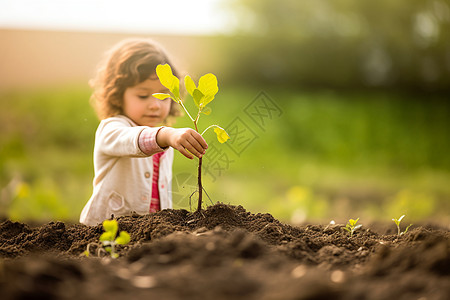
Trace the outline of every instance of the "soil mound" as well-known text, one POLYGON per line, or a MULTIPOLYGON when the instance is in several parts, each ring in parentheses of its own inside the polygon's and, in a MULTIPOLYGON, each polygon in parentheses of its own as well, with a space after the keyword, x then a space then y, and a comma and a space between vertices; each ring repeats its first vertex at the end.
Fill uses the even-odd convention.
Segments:
POLYGON ((448 230, 434 227, 412 227, 408 233, 400 237, 395 234, 380 234, 370 228, 362 227, 351 237, 341 228, 345 225, 312 225, 292 226, 278 221, 269 214, 252 214, 240 206, 232 206, 219 203, 199 212, 192 213, 185 210, 164 210, 154 214, 117 217, 119 229, 127 231, 131 237, 131 243, 118 248, 120 258, 110 259, 98 240, 103 230, 101 225, 89 226, 59 222, 53 222, 37 227, 7 220, 0 224, 0 289, 3 299, 43 298, 47 299, 86 298, 105 297, 115 299, 131 296, 136 299, 154 297, 165 299, 417 299, 447 299, 450 294, 450 234, 448 230), (89 257, 83 254, 87 249, 89 257))

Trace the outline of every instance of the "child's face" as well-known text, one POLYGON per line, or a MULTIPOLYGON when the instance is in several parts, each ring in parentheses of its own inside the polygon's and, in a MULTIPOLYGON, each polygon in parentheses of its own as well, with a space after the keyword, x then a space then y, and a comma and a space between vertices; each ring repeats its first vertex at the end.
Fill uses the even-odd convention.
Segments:
POLYGON ((169 114, 172 100, 168 98, 164 100, 160 100, 152 97, 152 93, 169 93, 168 89, 162 85, 156 76, 152 77, 134 86, 127 88, 124 93, 123 102, 123 110, 124 114, 140 126, 157 126, 162 124, 169 114))

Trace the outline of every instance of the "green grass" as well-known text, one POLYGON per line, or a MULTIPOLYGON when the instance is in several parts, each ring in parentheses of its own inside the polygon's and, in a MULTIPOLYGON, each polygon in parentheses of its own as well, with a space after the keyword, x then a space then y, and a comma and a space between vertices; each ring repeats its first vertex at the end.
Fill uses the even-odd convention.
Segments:
POLYGON ((2 196, 1 200, 2 212, 6 211, 11 218, 20 220, 33 219, 41 220, 60 219, 76 220, 78 215, 90 194, 93 170, 92 153, 95 129, 98 122, 88 102, 90 92, 88 87, 68 86, 63 88, 22 91, 15 91, 3 92, 0 97, 0 125, 2 129, 0 136, 1 149, 0 154, 0 182, 2 190, 2 196))
MULTIPOLYGON (((261 91, 248 88, 222 87, 211 106, 214 111, 211 116, 201 116, 199 130, 213 123, 229 128, 237 117, 256 136, 248 147, 237 154, 231 150, 230 145, 236 148, 244 139, 232 135, 233 143, 223 145, 216 142, 213 132, 205 135, 210 147, 205 159, 205 168, 212 168, 211 174, 205 172, 204 185, 212 200, 241 205, 254 212, 270 212, 276 217, 287 221, 320 220, 347 220, 354 217, 389 220, 405 213, 410 220, 429 218, 448 220, 449 212, 450 189, 447 184, 450 178, 450 139, 448 135, 450 107, 444 100, 437 97, 424 98, 389 94, 314 92, 271 90, 264 91, 281 110, 281 114, 265 119, 265 125, 260 128, 244 111, 261 91), (219 173, 217 165, 223 168, 219 173)), ((0 165, 1 211, 16 220, 48 220, 61 219, 76 221, 92 190, 93 169, 92 158, 94 136, 98 121, 88 102, 90 91, 88 87, 74 85, 61 88, 20 91, 5 91, 0 93, 0 165)), ((174 165, 174 207, 188 209, 190 196, 195 188, 197 164, 176 153, 174 165)), ((176 127, 192 126, 186 116, 177 120, 176 127)), ((192 100, 187 98, 187 107, 192 108, 192 100)))

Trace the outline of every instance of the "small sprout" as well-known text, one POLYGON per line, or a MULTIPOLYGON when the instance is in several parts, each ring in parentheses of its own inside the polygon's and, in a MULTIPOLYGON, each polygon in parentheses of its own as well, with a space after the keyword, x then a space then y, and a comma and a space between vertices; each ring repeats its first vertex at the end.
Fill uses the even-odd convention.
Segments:
POLYGON ((354 232, 363 225, 360 225, 362 224, 356 225, 359 219, 359 218, 355 220, 354 219, 350 219, 346 225, 346 227, 341 227, 350 233, 350 237, 352 237, 354 232))
POLYGON ((122 230, 117 238, 118 224, 116 220, 105 220, 103 223, 103 227, 105 231, 100 237, 99 239, 102 243, 106 251, 110 254, 112 258, 117 258, 119 255, 115 251, 115 245, 127 245, 130 241, 130 235, 126 232, 122 230))
POLYGON ((406 215, 402 215, 399 219, 392 219, 396 225, 398 230, 398 236, 400 236, 404 235, 413 224, 408 225, 404 231, 402 232, 400 228, 400 224, 402 220, 405 216, 406 215))

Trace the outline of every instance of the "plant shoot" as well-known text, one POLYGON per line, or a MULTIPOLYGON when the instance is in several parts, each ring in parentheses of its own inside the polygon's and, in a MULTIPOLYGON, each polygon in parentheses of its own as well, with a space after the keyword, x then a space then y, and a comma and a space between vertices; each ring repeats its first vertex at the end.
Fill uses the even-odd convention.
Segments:
POLYGON ((398 236, 400 236, 404 235, 413 224, 408 225, 404 231, 402 233, 400 226, 400 224, 402 220, 405 216, 406 215, 402 215, 399 219, 395 219, 395 218, 391 220, 396 224, 398 232, 398 236))
POLYGON ((127 245, 130 241, 130 235, 125 231, 120 232, 117 238, 118 224, 116 220, 105 220, 103 223, 103 228, 105 232, 101 235, 99 239, 102 243, 106 251, 110 254, 112 258, 117 258, 119 255, 115 251, 115 245, 127 245))
POLYGON ((354 219, 350 219, 346 225, 345 227, 341 227, 350 233, 350 237, 352 237, 354 232, 362 226, 361 224, 357 225, 356 225, 359 220, 359 218, 355 220, 354 219))
MULTIPOLYGON (((198 111, 196 115, 191 115, 184 105, 180 95, 180 81, 177 77, 173 75, 171 67, 167 64, 162 65, 158 65, 156 69, 156 73, 162 85, 169 89, 170 93, 155 93, 151 95, 158 99, 162 100, 170 98, 180 105, 193 123, 195 130, 200 133, 198 129, 198 123, 201 114, 209 115, 211 112, 211 108, 206 106, 209 103, 214 99, 219 89, 216 76, 210 73, 204 75, 199 78, 198 87, 189 75, 185 76, 184 81, 186 89, 193 99, 198 111)), ((219 142, 224 143, 230 138, 226 131, 221 127, 217 125, 210 125, 201 133, 202 137, 208 129, 213 128, 219 142)), ((202 206, 202 193, 203 189, 201 173, 202 169, 202 158, 199 158, 198 171, 198 195, 199 195, 197 211, 200 211, 202 206)))

